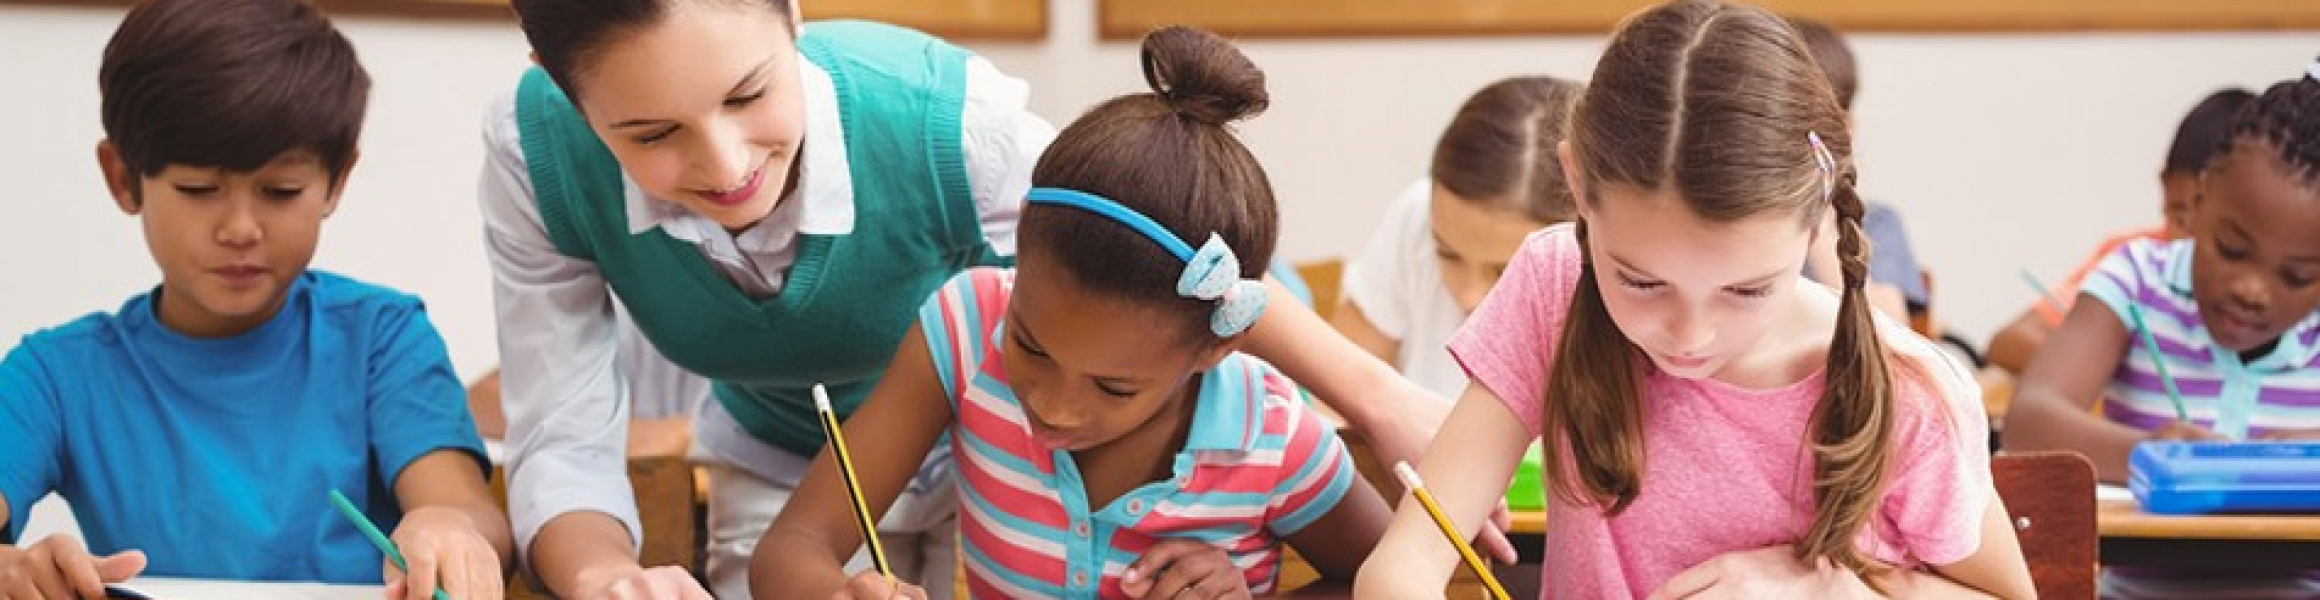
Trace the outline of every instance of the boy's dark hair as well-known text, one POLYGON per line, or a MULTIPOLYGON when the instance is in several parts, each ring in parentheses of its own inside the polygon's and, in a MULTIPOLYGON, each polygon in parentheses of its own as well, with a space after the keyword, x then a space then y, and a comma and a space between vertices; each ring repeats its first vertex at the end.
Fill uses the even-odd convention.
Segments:
MULTIPOLYGON (((1261 111, 1268 102, 1263 73, 1230 43, 1206 31, 1175 26, 1147 34, 1142 45, 1143 72, 1153 92, 1124 95, 1101 104, 1065 127, 1038 160, 1031 178, 1034 186, 1072 189, 1107 197, 1148 217, 1197 249, 1213 231, 1234 251, 1240 263, 1239 279, 1262 278, 1274 251, 1278 220, 1273 192, 1262 167, 1227 125, 1261 111)), ((1179 297, 1175 285, 1186 264, 1134 230, 1110 218, 1074 208, 1031 203, 1023 212, 1021 241, 1026 251, 1046 253, 1082 287, 1095 293, 1146 303, 1184 304, 1186 340, 1215 339, 1207 324, 1214 302, 1179 297)))
MULTIPOLYGON (((512 5, 520 26, 543 71, 577 104, 580 92, 575 79, 593 63, 596 53, 620 35, 661 21, 679 0, 513 0, 512 5)), ((731 4, 760 5, 786 18, 789 14, 788 0, 719 0, 731 4)))
POLYGON ((1815 61, 1828 78, 1842 108, 1850 111, 1858 85, 1858 74, 1855 57, 1842 35, 1833 28, 1816 20, 1792 16, 1785 19, 1795 29, 1807 46, 1815 61))
POLYGON ((2240 140, 2263 140, 2276 148, 2280 159, 2301 183, 2308 185, 2320 184, 2320 78, 2320 66, 2314 66, 2307 74, 2273 84, 2237 112, 2231 120, 2230 134, 2221 145, 2221 152, 2229 152, 2240 140))
POLYGON ((2233 116, 2255 96, 2244 88, 2231 87, 2218 90, 2207 95, 2186 114, 2176 130, 2161 173, 2198 175, 2225 144, 2231 132, 2233 116))
POLYGON ((350 43, 313 7, 297 0, 152 0, 131 9, 105 48, 100 69, 101 117, 105 133, 132 175, 153 176, 170 165, 214 167, 236 172, 253 172, 286 151, 313 151, 334 177, 353 160, 371 83, 350 43))

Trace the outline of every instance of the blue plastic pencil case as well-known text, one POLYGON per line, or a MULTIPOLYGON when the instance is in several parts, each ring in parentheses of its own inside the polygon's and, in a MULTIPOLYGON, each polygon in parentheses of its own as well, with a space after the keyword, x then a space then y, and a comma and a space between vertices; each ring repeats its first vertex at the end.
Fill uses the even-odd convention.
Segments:
POLYGON ((2159 514, 2272 513, 2320 512, 2320 443, 2252 442, 2145 442, 2137 445, 2131 453, 2129 487, 2144 511, 2159 514))

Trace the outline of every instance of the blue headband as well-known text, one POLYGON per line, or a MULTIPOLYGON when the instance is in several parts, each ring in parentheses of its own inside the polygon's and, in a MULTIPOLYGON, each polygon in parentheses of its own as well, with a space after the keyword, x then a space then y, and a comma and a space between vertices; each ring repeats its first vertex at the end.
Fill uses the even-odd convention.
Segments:
POLYGON ((1150 218, 1111 199, 1081 191, 1059 188, 1032 188, 1027 195, 1028 202, 1076 208, 1109 218, 1152 240, 1186 266, 1177 283, 1177 293, 1188 298, 1217 301, 1218 305, 1210 320, 1211 331, 1220 337, 1228 337, 1246 331, 1264 310, 1268 293, 1262 281, 1239 279, 1240 265, 1237 257, 1220 236, 1213 232, 1198 250, 1150 218))

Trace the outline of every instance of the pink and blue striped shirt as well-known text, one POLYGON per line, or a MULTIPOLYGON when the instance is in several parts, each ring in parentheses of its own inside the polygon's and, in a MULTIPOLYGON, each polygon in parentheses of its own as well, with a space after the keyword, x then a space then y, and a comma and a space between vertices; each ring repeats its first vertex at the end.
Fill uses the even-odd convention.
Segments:
POLYGON ((2128 304, 2138 307, 2163 356, 2153 357, 2139 339, 2131 339, 2127 353, 2115 371, 2105 399, 2104 415, 2113 421, 2143 429, 2156 429, 2175 418, 2174 408, 2153 361, 2162 358, 2184 397, 2188 417, 2196 424, 2238 439, 2279 429, 2320 429, 2320 334, 2320 311, 2305 316, 2285 331, 2275 349, 2251 362, 2243 362, 2238 354, 2215 343, 2203 325, 2192 290, 2193 241, 2134 240, 2108 257, 2082 284, 2081 293, 2101 301, 2137 337, 2128 304))
POLYGON ((1258 358, 1236 353, 1200 376, 1198 402, 1184 447, 1175 455, 1173 479, 1143 484, 1102 507, 1089 506, 1083 479, 1069 453, 1045 448, 1034 439, 999 358, 1005 340, 1003 321, 1015 274, 1009 269, 976 268, 957 275, 922 306, 920 320, 936 370, 950 395, 955 421, 950 431, 960 479, 960 527, 970 594, 978 598, 1125 598, 1118 579, 1148 547, 1170 538, 1194 538, 1225 549, 1253 592, 1271 591, 1279 569, 1280 542, 1332 510, 1357 476, 1344 446, 1328 424, 1296 400, 1294 384, 1258 358))

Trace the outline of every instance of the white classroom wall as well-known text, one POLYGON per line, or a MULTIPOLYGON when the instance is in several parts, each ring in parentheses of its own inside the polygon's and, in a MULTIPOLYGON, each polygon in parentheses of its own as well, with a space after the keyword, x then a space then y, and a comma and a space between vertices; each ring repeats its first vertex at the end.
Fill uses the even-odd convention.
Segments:
MULTIPOLYGON (((2018 270, 2058 278, 2107 232, 2156 221, 2156 170, 2175 121, 2202 93, 2221 85, 2258 85, 2299 73, 2320 50, 2320 31, 2256 33, 1977 35, 1857 35, 1853 39, 1864 74, 1858 110, 1864 187, 1871 197, 1901 206, 1922 259, 1938 274, 1938 311, 1952 327, 1979 341, 2031 299, 2018 270)), ((526 63, 523 40, 511 22, 456 22, 344 17, 341 21, 377 81, 361 159, 340 212, 330 220, 316 264, 424 296, 462 377, 473 377, 496 362, 490 294, 473 191, 480 158, 479 112, 526 63)), ((1243 46, 1268 73, 1273 109, 1242 128, 1279 188, 1287 220, 1283 254, 1295 261, 1345 255, 1369 235, 1390 196, 1421 174, 1435 134, 1464 94, 1502 75, 1536 72, 1584 78, 1602 41, 1600 36, 1252 41, 1243 46)), ((94 310, 110 310, 157 278, 134 223, 114 210, 97 175, 92 149, 99 134, 95 66, 119 9, 0 6, 0 165, 11 209, 0 225, 0 339, 10 346, 23 335, 94 310)), ((1055 0, 1050 37, 1042 43, 971 43, 1003 69, 1033 81, 1033 109, 1060 124, 1101 98, 1142 88, 1133 44, 1097 42, 1091 0, 1055 0)))

